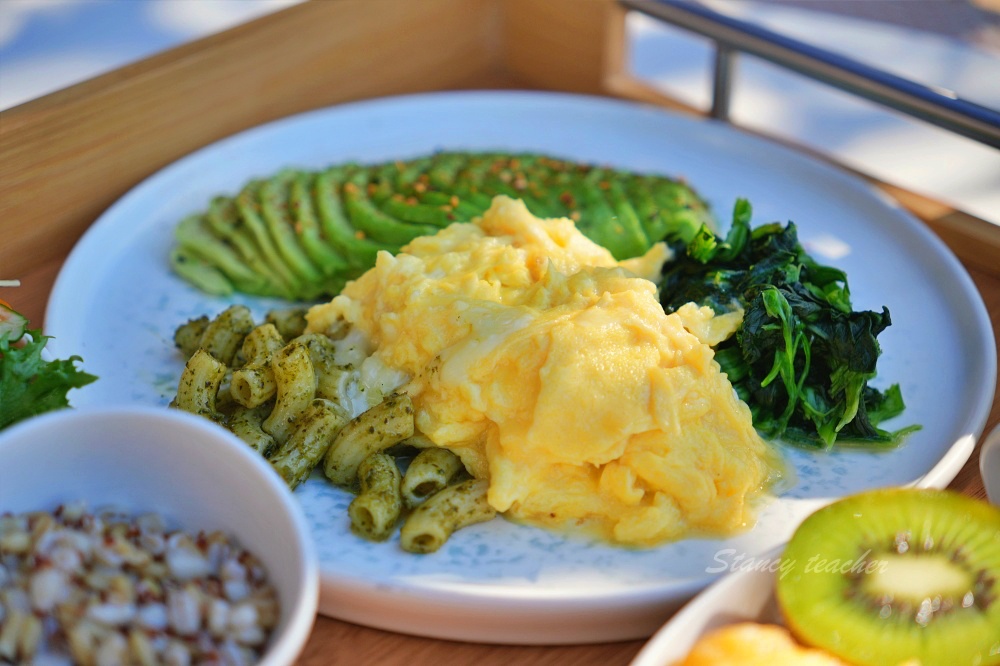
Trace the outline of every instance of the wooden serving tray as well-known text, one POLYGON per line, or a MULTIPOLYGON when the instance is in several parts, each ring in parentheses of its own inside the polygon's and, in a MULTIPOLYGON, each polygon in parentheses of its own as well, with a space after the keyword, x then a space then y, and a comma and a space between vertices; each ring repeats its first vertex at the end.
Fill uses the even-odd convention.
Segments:
MULTIPOLYGON (((203 146, 240 131, 288 115, 353 100, 424 91, 467 89, 540 89, 622 97, 698 114, 627 75, 625 59, 625 11, 611 0, 313 0, 183 46, 0 113, 0 279, 21 279, 21 286, 0 293, 36 325, 43 325, 45 306, 58 270, 76 241, 107 207, 150 174, 203 146)), ((627 664, 638 651, 642 642, 552 647, 518 647, 463 644, 399 635, 320 617, 300 663, 305 664, 538 664, 627 664)), ((872 181, 933 229, 961 259, 982 293, 996 333, 1000 331, 1000 228, 919 194, 872 181)), ((984 497, 977 449, 950 487, 973 496, 984 497)), ((995 400, 986 429, 1000 422, 1000 408, 995 400)))

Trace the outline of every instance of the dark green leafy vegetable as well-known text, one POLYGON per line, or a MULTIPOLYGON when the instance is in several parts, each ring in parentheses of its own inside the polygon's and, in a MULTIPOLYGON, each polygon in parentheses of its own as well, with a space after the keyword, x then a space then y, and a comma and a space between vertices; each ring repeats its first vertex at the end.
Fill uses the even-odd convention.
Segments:
POLYGON ((81 371, 75 365, 81 358, 73 355, 70 359, 47 361, 40 356, 50 336, 43 336, 40 330, 27 329, 27 319, 0 303, 0 430, 16 422, 39 414, 70 406, 66 395, 70 389, 79 388, 94 381, 98 378, 81 371))
POLYGON ((877 336, 891 324, 889 310, 853 312, 846 275, 842 270, 818 264, 799 244, 795 223, 751 226, 751 205, 742 199, 735 204, 731 229, 723 238, 704 226, 688 245, 673 244, 678 257, 665 266, 659 299, 668 313, 691 301, 720 313, 742 308, 745 316, 736 334, 716 346, 716 358, 743 400, 750 406, 755 427, 766 436, 825 449, 836 443, 886 447, 896 446, 917 425, 891 432, 879 428, 878 424, 903 412, 904 404, 898 384, 881 393, 867 383, 876 376, 876 364, 881 351, 877 336))

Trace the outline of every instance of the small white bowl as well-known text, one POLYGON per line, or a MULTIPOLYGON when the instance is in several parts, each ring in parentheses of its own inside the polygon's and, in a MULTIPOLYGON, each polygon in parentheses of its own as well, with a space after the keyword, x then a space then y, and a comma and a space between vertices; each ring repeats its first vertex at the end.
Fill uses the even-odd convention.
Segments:
POLYGON ((109 505, 140 513, 159 512, 171 526, 190 532, 220 530, 230 534, 264 563, 281 602, 281 616, 260 665, 283 666, 293 663, 307 641, 316 616, 319 584, 318 561, 303 513, 287 487, 265 461, 227 430, 201 417, 170 408, 104 407, 60 410, 26 420, 0 432, 0 513, 53 510, 60 504, 84 500, 92 510, 109 505))

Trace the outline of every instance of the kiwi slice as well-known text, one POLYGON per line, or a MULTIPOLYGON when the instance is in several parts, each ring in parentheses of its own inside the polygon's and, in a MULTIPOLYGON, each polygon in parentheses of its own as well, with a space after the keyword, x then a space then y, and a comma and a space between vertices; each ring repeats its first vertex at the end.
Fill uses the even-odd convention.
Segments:
POLYGON ((943 665, 950 666, 1000 664, 1000 508, 947 490, 889 489, 866 492, 840 500, 815 512, 800 525, 785 550, 776 592, 787 626, 800 640, 859 665, 887 665, 917 659, 922 666, 943 665))

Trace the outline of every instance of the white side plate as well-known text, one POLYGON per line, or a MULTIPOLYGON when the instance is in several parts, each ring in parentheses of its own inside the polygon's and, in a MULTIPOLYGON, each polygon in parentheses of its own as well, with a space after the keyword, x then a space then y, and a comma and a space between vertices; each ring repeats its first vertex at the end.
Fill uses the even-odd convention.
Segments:
POLYGON ((629 666, 667 666, 684 658, 699 639, 709 632, 727 625, 743 622, 754 622, 780 624, 780 616, 774 591, 776 575, 769 570, 766 558, 762 558, 752 563, 761 568, 749 568, 726 576, 700 594, 680 611, 651 638, 633 660, 629 666))

